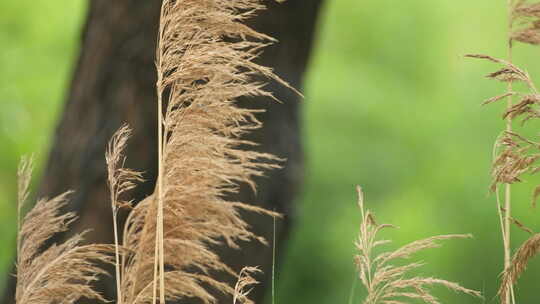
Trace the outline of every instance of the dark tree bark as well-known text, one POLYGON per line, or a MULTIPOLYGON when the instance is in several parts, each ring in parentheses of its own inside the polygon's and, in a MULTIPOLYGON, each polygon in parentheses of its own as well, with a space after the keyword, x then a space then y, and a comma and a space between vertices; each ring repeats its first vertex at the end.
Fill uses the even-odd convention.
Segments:
MULTIPOLYGON (((153 192, 157 169, 155 89, 156 77, 154 60, 160 5, 160 1, 92 0, 90 4, 87 22, 83 34, 81 53, 74 75, 63 115, 57 128, 48 163, 38 193, 39 197, 51 197, 68 190, 75 190, 68 209, 78 212, 79 219, 72 227, 70 234, 91 228, 85 239, 93 243, 109 243, 113 241, 111 213, 107 186, 104 153, 108 139, 126 121, 134 130, 126 154, 128 167, 143 171, 146 181, 132 192, 134 200, 141 200, 153 192)), ((282 252, 294 215, 293 200, 301 185, 303 168, 300 134, 300 108, 299 97, 289 90, 271 82, 268 88, 284 103, 280 104, 266 98, 244 99, 240 101, 244 106, 266 109, 260 116, 265 127, 250 135, 250 139, 260 144, 259 149, 287 159, 283 169, 268 172, 267 177, 257 179, 259 192, 255 193, 243 186, 238 199, 286 214, 284 218, 276 223, 276 236, 278 252, 282 252)), ((267 48, 257 62, 275 68, 276 73, 296 87, 300 89, 310 53, 318 14, 323 0, 290 0, 282 5, 267 0, 269 8, 253 20, 251 25, 257 30, 277 38, 280 42, 267 48)), ((261 265, 264 272, 261 285, 252 292, 252 299, 261 301, 271 273, 272 248, 256 243, 245 243, 240 250, 217 248, 224 260, 237 271, 246 265, 261 265)), ((244 218, 253 226, 254 231, 271 241, 273 237, 273 222, 269 217, 246 214, 244 218)), ((110 299, 114 298, 114 284, 111 278, 102 280, 99 289, 110 299)), ((11 278, 2 303, 13 303, 15 280, 11 278)), ((230 299, 217 295, 219 303, 231 303, 230 299)), ((54 241, 61 241, 65 236, 59 235, 54 241)), ((233 277, 222 278, 231 281, 233 277)))

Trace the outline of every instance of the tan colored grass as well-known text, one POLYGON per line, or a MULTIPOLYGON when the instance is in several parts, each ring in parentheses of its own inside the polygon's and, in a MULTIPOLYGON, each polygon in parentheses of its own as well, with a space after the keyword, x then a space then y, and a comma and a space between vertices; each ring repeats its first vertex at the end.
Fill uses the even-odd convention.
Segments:
POLYGON ((506 269, 503 273, 502 277, 502 281, 499 290, 499 296, 502 304, 504 301, 507 297, 507 293, 510 288, 515 284, 523 272, 525 271, 530 260, 537 255, 540 251, 540 234, 534 234, 518 248, 512 259, 510 267, 506 269))
MULTIPOLYGON (((510 271, 512 262, 511 233, 511 223, 515 224, 519 228, 530 233, 533 231, 511 216, 511 184, 522 181, 522 176, 527 173, 535 173, 539 170, 540 144, 524 137, 513 129, 513 123, 515 119, 521 119, 522 125, 529 120, 540 117, 540 97, 534 83, 527 72, 512 63, 513 43, 520 42, 535 45, 540 44, 540 3, 535 1, 519 0, 507 0, 508 14, 508 35, 507 60, 498 59, 487 55, 466 55, 469 57, 489 60, 503 66, 486 77, 503 82, 507 85, 506 92, 486 100, 483 104, 490 104, 502 100, 506 100, 506 108, 502 116, 506 123, 505 130, 497 140, 494 149, 491 190, 496 193, 497 207, 501 228, 504 251, 504 272, 510 271), (514 82, 526 83, 526 92, 516 92, 513 87, 514 82), (502 185, 504 189, 504 204, 498 192, 502 185), (517 102, 512 98, 517 97, 517 102)), ((501 304, 516 303, 513 286, 504 281, 501 286, 507 290, 501 291, 501 304)), ((540 193, 540 185, 533 190, 532 199, 532 205, 535 206, 540 193)))
POLYGON ((255 303, 247 297, 252 290, 250 287, 254 285, 260 283, 252 277, 258 273, 263 272, 257 267, 245 267, 239 272, 239 277, 234 289, 233 304, 237 304, 238 302, 243 303, 250 304, 255 303))
MULTIPOLYGON (((279 167, 275 156, 239 148, 256 145, 242 139, 243 135, 262 126, 256 117, 258 110, 238 108, 235 100, 242 96, 272 96, 264 87, 263 78, 273 79, 287 86, 285 82, 273 74, 271 69, 253 63, 262 48, 274 39, 251 29, 242 23, 264 7, 258 0, 185 0, 179 1, 165 0, 162 5, 156 64, 158 73, 159 173, 155 193, 137 204, 128 203, 132 208, 123 233, 123 245, 126 253, 117 269, 119 280, 119 302, 133 304, 162 302, 195 297, 206 303, 215 303, 210 288, 234 297, 235 288, 212 278, 209 273, 217 271, 237 276, 208 246, 220 243, 238 249, 237 242, 251 240, 266 241, 249 231, 249 226, 239 216, 240 209, 277 216, 272 212, 238 202, 226 201, 227 195, 238 191, 238 183, 246 183, 255 190, 253 176, 261 176, 265 170, 279 167)), ((121 153, 129 132, 122 129, 113 138, 108 153, 111 196, 113 210, 124 203, 118 203, 117 189, 130 189, 140 176, 123 168, 121 153)), ((247 294, 239 293, 235 300, 248 303, 247 294)))
MULTIPOLYGON (((97 265, 100 263, 113 263, 110 254, 113 248, 105 245, 81 245, 83 234, 76 235, 64 242, 44 248, 45 244, 54 234, 68 230, 69 226, 75 219, 75 215, 71 213, 62 213, 62 208, 66 206, 70 192, 67 192, 52 199, 41 199, 36 204, 24 217, 19 224, 18 241, 16 304, 27 304, 72 303, 82 298, 94 299, 104 301, 103 297, 91 288, 91 283, 96 280, 98 275, 105 274, 104 270, 97 265)), ((27 204, 32 166, 32 160, 24 157, 19 168, 19 181, 18 200, 19 212, 27 204)))
POLYGON ((534 45, 540 44, 540 3, 534 1, 520 0, 513 0, 515 1, 510 1, 512 29, 510 37, 511 40, 534 45))
POLYGON ((110 200, 113 219, 113 226, 115 254, 115 271, 116 279, 117 303, 121 304, 123 300, 122 281, 123 275, 121 272, 121 267, 122 263, 120 257, 120 253, 121 249, 119 241, 118 221, 117 216, 119 210, 123 207, 130 207, 133 201, 122 201, 121 195, 136 187, 136 183, 143 181, 141 173, 128 169, 124 167, 125 158, 122 153, 126 147, 129 138, 131 134, 131 129, 125 124, 114 134, 109 143, 105 156, 108 173, 108 184, 110 192, 110 200))
POLYGON ((440 303, 429 288, 436 285, 443 286, 451 290, 481 298, 480 292, 463 287, 457 283, 431 277, 411 276, 411 272, 425 264, 418 262, 413 262, 399 266, 392 264, 398 260, 410 259, 413 254, 426 249, 441 247, 438 241, 460 238, 470 238, 472 235, 464 234, 440 235, 412 242, 392 251, 384 251, 380 253, 374 253, 375 248, 389 244, 389 240, 378 239, 377 235, 381 230, 397 227, 387 224, 378 224, 370 211, 365 208, 363 194, 361 188, 357 186, 358 198, 358 203, 361 213, 360 229, 356 243, 358 253, 355 257, 355 262, 358 269, 360 281, 367 291, 367 295, 363 302, 365 304, 393 304, 406 303, 411 300, 419 300, 425 303, 434 304, 440 303))

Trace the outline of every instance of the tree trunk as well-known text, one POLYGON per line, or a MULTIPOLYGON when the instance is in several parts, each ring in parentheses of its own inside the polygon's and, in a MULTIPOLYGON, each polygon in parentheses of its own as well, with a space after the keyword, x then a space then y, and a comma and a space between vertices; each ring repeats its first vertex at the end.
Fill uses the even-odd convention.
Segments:
MULTIPOLYGON (((79 220, 74 223, 70 233, 91 229, 85 239, 92 243, 110 243, 114 240, 104 157, 106 145, 113 133, 126 121, 134 131, 128 146, 126 166, 144 172, 145 182, 133 191, 133 199, 140 201, 153 192, 157 172, 156 103, 155 91, 156 75, 154 62, 160 5, 160 1, 92 0, 90 4, 87 22, 84 30, 80 57, 75 71, 64 112, 57 129, 38 195, 40 197, 51 197, 68 190, 75 190, 68 208, 79 215, 79 220)), ((264 128, 254 132, 248 138, 260 144, 258 149, 288 159, 283 169, 268 172, 267 177, 257 179, 258 191, 255 195, 248 187, 242 187, 238 198, 245 202, 258 205, 285 214, 284 220, 277 220, 275 233, 277 252, 283 252, 283 244, 288 235, 294 214, 293 200, 301 185, 303 168, 300 129, 299 97, 289 90, 271 82, 268 88, 284 103, 278 104, 267 98, 246 98, 240 101, 244 106, 266 109, 259 117, 264 123, 264 128)), ((257 30, 277 38, 280 42, 267 48, 257 61, 263 65, 273 67, 276 73, 296 87, 300 88, 311 50, 316 21, 322 0, 290 0, 282 5, 267 0, 268 9, 253 20, 251 25, 257 30)), ((260 265, 264 271, 261 285, 253 291, 252 298, 260 303, 271 274, 273 248, 254 243, 245 243, 240 250, 217 248, 224 260, 236 270, 248 265, 260 265)), ((273 222, 269 217, 245 214, 244 218, 252 225, 255 232, 271 241, 274 236, 273 222)), ((113 277, 99 282, 99 290, 112 300, 115 293, 113 277)), ((15 280, 11 278, 2 303, 13 303, 15 280)), ((231 299, 216 294, 219 303, 232 303, 231 299)), ((60 241, 66 236, 60 235, 53 242, 60 241)), ((232 282, 234 278, 222 278, 232 282)))

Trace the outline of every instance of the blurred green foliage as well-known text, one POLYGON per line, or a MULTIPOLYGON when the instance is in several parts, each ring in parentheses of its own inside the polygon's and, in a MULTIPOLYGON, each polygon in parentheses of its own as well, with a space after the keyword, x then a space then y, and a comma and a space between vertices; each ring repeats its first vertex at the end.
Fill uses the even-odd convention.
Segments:
MULTIPOLYGON (((364 187, 368 207, 374 211, 380 222, 394 223, 402 228, 384 234, 395 242, 390 247, 435 234, 456 233, 473 233, 475 239, 450 241, 445 247, 417 256, 430 264, 423 268, 423 275, 436 275, 485 292, 487 303, 496 302, 495 295, 503 254, 494 197, 488 194, 489 174, 492 145, 504 125, 500 115, 503 105, 480 107, 481 101, 504 91, 504 86, 486 80, 481 77, 495 68, 492 64, 462 58, 465 53, 485 53, 500 57, 505 57, 506 13, 505 1, 351 0, 328 0, 320 22, 318 41, 305 87, 304 135, 307 163, 305 187, 300 200, 297 225, 288 248, 278 248, 283 266, 277 277, 276 303, 347 303, 355 271, 352 261, 354 241, 359 219, 354 188, 355 183, 364 187)), ((39 0, 35 1, 3 1, 0 5, 0 179, 0 271, 7 271, 15 237, 15 173, 19 155, 36 152, 39 168, 46 157, 50 140, 76 56, 86 2, 81 0, 62 2, 39 0)), ((539 178, 529 178, 526 182, 514 187, 514 216, 538 231, 538 211, 531 209, 529 202, 532 189, 539 178)), ((536 303, 535 284, 540 277, 540 264, 534 261, 518 287, 518 302, 536 303)), ((527 68, 533 78, 540 79, 540 54, 537 48, 518 45, 515 50, 517 64, 527 68)), ((437 293, 445 303, 477 303, 482 302, 441 289, 437 293)), ((528 236, 516 228, 513 241, 516 246, 528 236)), ((355 303, 361 303, 363 289, 356 286, 355 303)), ((533 135, 540 125, 532 122, 527 128, 533 135)))
MULTIPOLYGON (((39 176, 40 168, 47 156, 50 139, 54 129, 57 116, 62 106, 63 97, 70 80, 71 70, 76 58, 80 28, 84 18, 85 1, 75 0, 64 2, 39 0, 30 2, 22 1, 1 1, 0 6, 0 231, 0 274, 10 269, 9 263, 15 247, 16 217, 16 169, 21 155, 35 153, 36 159, 35 181, 39 176)), ((5 276, 1 275, 0 282, 2 287, 5 276)))

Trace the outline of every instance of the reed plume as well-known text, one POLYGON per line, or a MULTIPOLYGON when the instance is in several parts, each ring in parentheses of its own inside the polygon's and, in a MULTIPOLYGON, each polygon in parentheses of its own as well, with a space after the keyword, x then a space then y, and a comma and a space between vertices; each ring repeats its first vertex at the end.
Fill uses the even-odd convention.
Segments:
MULTIPOLYGON (((260 111, 237 107, 235 99, 242 96, 265 96, 273 98, 272 94, 264 90, 264 83, 256 80, 266 78, 288 85, 267 68, 253 62, 263 47, 275 40, 241 23, 265 7, 257 0, 164 0, 162 7, 156 61, 158 80, 157 84, 159 140, 158 158, 159 174, 154 193, 141 202, 127 204, 132 208, 123 232, 123 246, 126 253, 118 264, 119 303, 155 303, 158 296, 161 302, 186 298, 197 298, 206 303, 215 303, 210 288, 234 297, 235 288, 212 278, 210 272, 224 272, 236 277, 236 273, 221 261, 208 246, 222 244, 236 248, 239 240, 266 241, 249 231, 249 225, 238 216, 241 209, 277 216, 273 212, 226 199, 227 195, 237 192, 239 183, 246 183, 255 191, 254 176, 261 176, 265 170, 279 167, 275 156, 245 149, 256 144, 242 139, 243 135, 262 126, 255 115, 260 111)), ((109 149, 115 157, 107 157, 112 161, 109 166, 110 185, 127 183, 129 189, 141 176, 132 171, 122 177, 121 152, 129 133, 122 129, 114 136, 109 149)), ((236 301, 250 303, 245 295, 237 291, 236 301)), ((116 195, 112 194, 113 207, 118 204, 114 202, 116 195)), ((111 193, 118 191, 111 185, 111 193)))
POLYGON ((254 275, 262 271, 257 267, 245 267, 239 272, 239 277, 234 289, 233 302, 231 303, 235 304, 239 303, 253 304, 253 301, 249 300, 248 296, 252 289, 248 288, 259 283, 253 276, 254 275))
MULTIPOLYGON (((503 113, 502 117, 506 122, 506 129, 497 139, 494 148, 492 167, 492 182, 490 188, 496 195, 497 207, 501 228, 504 251, 504 272, 499 293, 501 303, 505 304, 516 302, 513 288, 516 270, 519 252, 512 259, 511 236, 511 226, 513 222, 517 227, 530 233, 533 232, 511 216, 511 184, 521 182, 524 175, 528 173, 533 174, 539 171, 538 161, 540 157, 540 143, 527 138, 513 129, 515 120, 520 119, 522 125, 532 119, 540 118, 540 112, 538 108, 540 104, 540 97, 534 83, 527 72, 512 63, 512 53, 514 41, 534 45, 540 44, 540 3, 534 1, 520 0, 508 0, 508 37, 507 60, 500 59, 485 55, 466 55, 469 57, 487 60, 499 64, 501 68, 486 76, 491 79, 506 83, 506 92, 486 100, 483 104, 490 104, 499 101, 506 100, 506 108, 503 113), (518 82, 524 83, 526 88, 524 92, 514 91, 513 84, 518 82), (502 185, 504 189, 504 203, 501 201, 499 191, 502 185), (517 96, 517 101, 512 100, 517 96)), ((540 184, 532 191, 532 205, 535 206, 540 193, 540 184)), ((521 248, 528 247, 526 242, 521 248)))
POLYGON ((45 244, 54 234, 68 230, 69 224, 73 222, 76 218, 73 213, 62 213, 61 209, 67 204, 70 191, 51 199, 40 199, 21 221, 21 214, 27 203, 32 169, 32 160, 24 157, 19 167, 18 200, 19 228, 17 237, 18 241, 16 303, 25 304, 73 303, 82 298, 105 301, 101 295, 92 289, 91 283, 96 280, 98 275, 105 274, 104 270, 97 265, 101 263, 111 263, 111 246, 101 245, 80 245, 84 234, 79 234, 72 237, 60 244, 54 244, 44 249, 45 244))
POLYGON ((123 152, 127 145, 127 142, 131 134, 131 130, 127 125, 123 125, 112 137, 109 142, 105 157, 107 166, 108 178, 108 184, 110 191, 110 199, 112 214, 115 251, 115 264, 116 286, 118 304, 121 304, 123 299, 121 281, 122 283, 121 264, 120 254, 121 249, 119 241, 119 234, 117 214, 122 207, 130 207, 134 201, 124 201, 121 196, 128 191, 136 187, 136 182, 143 182, 142 174, 133 170, 124 167, 125 158, 123 152))
POLYGON ((511 264, 509 268, 504 271, 502 277, 502 281, 499 289, 499 293, 501 300, 506 299, 508 290, 515 284, 521 275, 526 269, 529 261, 540 252, 540 234, 537 233, 533 235, 521 245, 513 256, 511 264))
POLYGON ((358 253, 355 257, 355 261, 359 274, 360 281, 367 290, 367 295, 363 302, 365 304, 401 304, 411 300, 418 300, 425 303, 434 304, 440 303, 436 297, 432 295, 430 288, 436 285, 443 286, 451 290, 463 293, 477 297, 481 297, 480 292, 463 287, 457 283, 437 278, 413 276, 409 273, 425 264, 420 262, 413 262, 400 266, 392 265, 396 260, 409 259, 413 254, 426 249, 441 247, 438 241, 460 238, 471 238, 470 234, 455 234, 435 236, 409 243, 393 251, 387 251, 377 254, 373 252, 375 248, 390 243, 390 241, 378 239, 377 234, 382 230, 396 227, 389 224, 377 224, 374 216, 369 210, 365 209, 363 191, 357 186, 358 198, 358 203, 361 213, 361 221, 356 246, 358 253))

